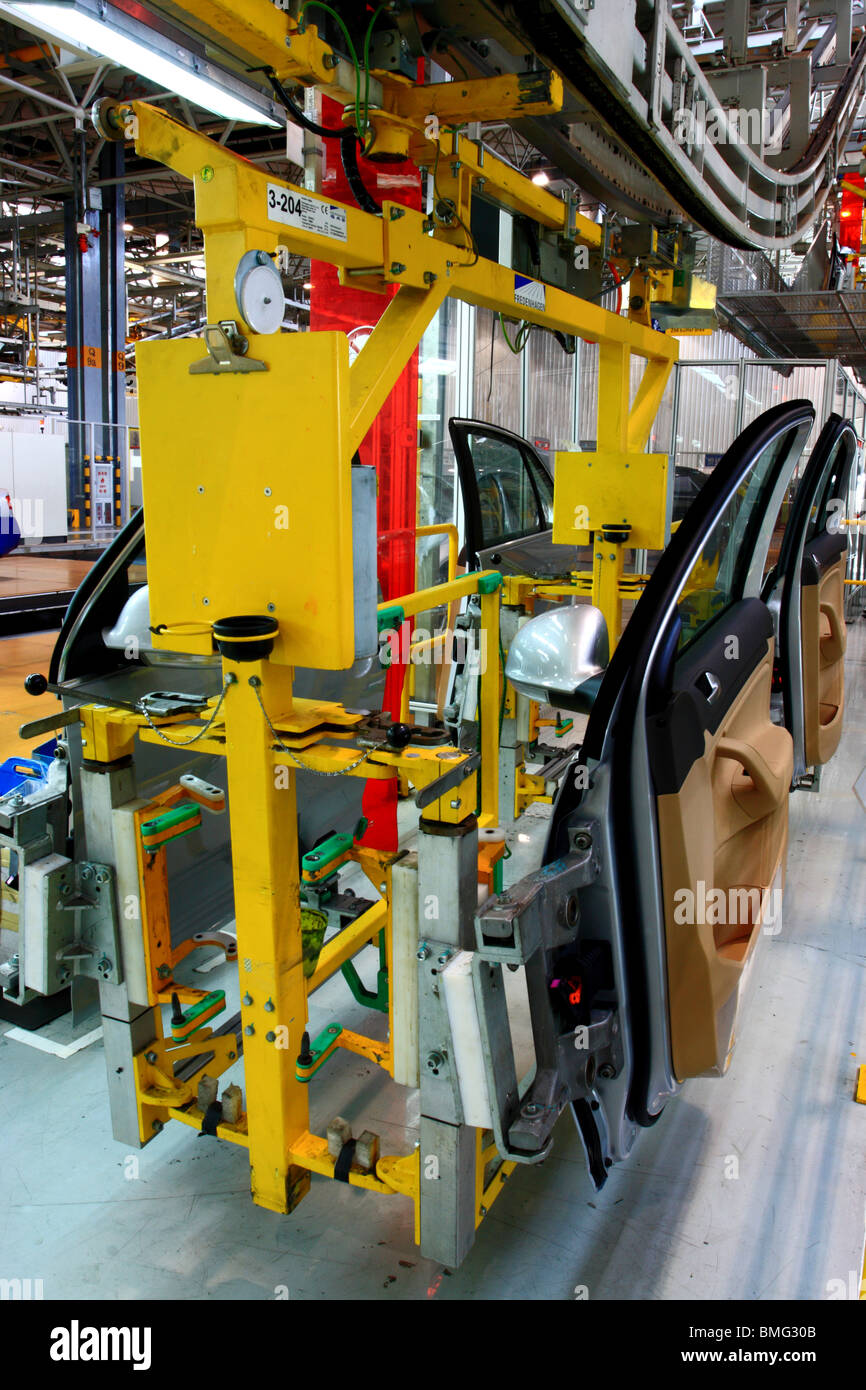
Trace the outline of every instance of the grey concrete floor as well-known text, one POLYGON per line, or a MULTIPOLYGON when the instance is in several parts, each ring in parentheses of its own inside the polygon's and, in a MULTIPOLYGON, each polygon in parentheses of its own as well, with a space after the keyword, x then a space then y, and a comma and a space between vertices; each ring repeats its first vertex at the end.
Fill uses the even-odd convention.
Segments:
MULTIPOLYGON (((62 1060, 7 1038, 0 1024, 0 1277, 42 1278, 46 1299, 536 1299, 728 1300, 823 1299, 857 1287, 862 1267, 866 1192, 866 1109, 852 1100, 859 1062, 866 1059, 866 819, 850 788, 866 761, 866 621, 850 627, 847 722, 841 750, 824 773, 821 790, 792 796, 787 889, 782 930, 761 940, 754 963, 750 1004, 728 1076, 688 1082, 598 1195, 590 1186, 570 1117, 560 1119, 553 1155, 541 1168, 517 1170, 484 1224, 464 1265, 452 1274, 419 1256, 413 1241, 410 1204, 313 1177, 311 1193, 292 1216, 278 1217, 250 1203, 246 1153, 173 1124, 141 1153, 128 1152, 111 1139, 101 1041, 62 1060)), ((418 1129, 417 1093, 406 1093, 358 1057, 340 1053, 311 1088, 312 1126, 320 1132, 336 1113, 381 1133, 383 1152, 410 1152, 418 1129)), ((346 1026, 373 1033, 386 1020, 356 1008, 339 977, 316 994, 311 1009, 312 1032, 337 1016, 346 1026)), ((508 881, 535 867, 549 808, 533 808, 509 834, 508 881)), ((204 978, 237 994, 232 972, 222 966, 204 978)), ((367 951, 359 968, 371 981, 376 959, 367 951)), ((241 1062, 226 1076, 244 1082, 241 1062)), ((67 1022, 56 1033, 65 1043, 72 1034, 67 1022)))

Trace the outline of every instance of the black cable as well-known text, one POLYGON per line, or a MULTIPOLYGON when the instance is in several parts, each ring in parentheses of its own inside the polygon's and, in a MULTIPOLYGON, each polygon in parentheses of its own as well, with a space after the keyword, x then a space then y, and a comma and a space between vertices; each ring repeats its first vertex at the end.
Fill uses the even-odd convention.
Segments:
POLYGON ((361 210, 374 215, 380 215, 382 210, 380 206, 369 192, 363 182, 357 159, 357 139, 354 130, 346 130, 340 144, 340 150, 343 168, 350 188, 361 210))
POLYGON ((263 66, 260 70, 266 74, 276 95, 289 113, 303 129, 322 138, 339 140, 342 166, 351 191, 359 207, 364 211, 373 215, 381 215, 381 208, 364 184, 357 160, 357 136, 355 131, 349 127, 332 128, 326 127, 312 120, 294 100, 276 76, 272 69, 263 66))

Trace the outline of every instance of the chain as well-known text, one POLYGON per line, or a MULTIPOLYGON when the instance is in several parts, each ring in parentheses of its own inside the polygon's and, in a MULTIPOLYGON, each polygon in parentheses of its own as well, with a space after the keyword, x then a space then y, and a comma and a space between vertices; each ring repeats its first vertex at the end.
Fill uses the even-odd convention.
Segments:
POLYGON ((140 707, 140 711, 149 727, 162 742, 174 747, 185 747, 194 744, 206 736, 213 725, 221 709, 228 687, 236 681, 236 677, 232 674, 227 674, 224 679, 224 683, 219 698, 207 723, 190 738, 176 740, 166 736, 158 726, 154 724, 146 709, 140 707))
POLYGON ((298 768, 318 776, 331 778, 345 775, 360 767, 367 759, 368 755, 365 750, 356 761, 334 772, 325 771, 311 767, 300 759, 294 751, 287 747, 282 741, 271 721, 264 706, 259 689, 261 683, 258 677, 251 677, 249 683, 253 689, 270 732, 280 750, 287 755, 298 768))

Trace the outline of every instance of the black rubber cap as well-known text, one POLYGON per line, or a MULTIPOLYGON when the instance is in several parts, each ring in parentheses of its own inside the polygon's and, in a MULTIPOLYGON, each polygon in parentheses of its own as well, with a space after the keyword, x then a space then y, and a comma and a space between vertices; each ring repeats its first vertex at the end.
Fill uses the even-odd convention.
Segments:
POLYGON ((301 1048, 297 1060, 297 1066, 306 1067, 312 1065, 313 1057, 311 1050, 309 1033, 305 1031, 302 1037, 301 1048))
POLYGON ((25 689, 27 693, 33 696, 40 696, 47 692, 48 684, 47 678, 40 673, 32 673, 27 675, 24 682, 25 689))
POLYGON ((214 638, 221 655, 239 662, 261 660, 270 655, 279 630, 278 622, 271 617, 256 615, 240 615, 217 620, 213 625, 214 638))
POLYGON ((399 750, 405 748, 409 743, 414 731, 413 726, 403 723, 395 723, 389 726, 387 734, 387 741, 389 746, 394 749, 399 750))

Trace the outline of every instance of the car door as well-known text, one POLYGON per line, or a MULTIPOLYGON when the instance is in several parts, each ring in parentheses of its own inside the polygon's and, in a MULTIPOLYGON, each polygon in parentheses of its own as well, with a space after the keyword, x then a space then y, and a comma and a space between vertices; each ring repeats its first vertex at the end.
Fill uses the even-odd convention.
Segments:
POLYGON ((844 657, 846 646, 844 587, 848 539, 843 523, 850 471, 857 452, 857 436, 851 423, 834 414, 828 419, 815 446, 807 470, 796 488, 777 563, 765 586, 767 601, 778 609, 778 666, 785 720, 794 742, 794 778, 829 761, 838 747, 844 714, 844 657))
POLYGON ((471 568, 494 568, 506 573, 550 577, 567 575, 582 559, 589 563, 590 549, 556 545, 552 541, 553 481, 549 468, 529 442, 507 430, 476 420, 453 418, 449 421, 449 430, 457 462, 465 513, 466 561, 471 568))
POLYGON ((581 937, 610 944, 615 989, 598 1002, 615 1003, 621 1028, 624 1065, 598 1082, 596 1108, 575 1112, 588 1152, 601 1146, 613 1159, 628 1152, 638 1125, 653 1124, 669 1095, 688 1077, 726 1071, 735 1041, 739 999, 761 928, 774 929, 786 853, 793 745, 790 733, 770 718, 775 636, 772 615, 761 593, 774 522, 814 421, 814 407, 806 400, 768 410, 742 433, 715 469, 662 555, 600 685, 574 775, 565 778, 555 807, 544 861, 551 864, 579 843, 598 846, 599 878, 581 897, 581 937))

